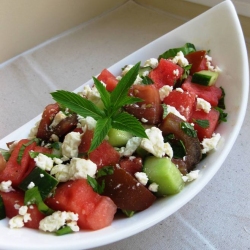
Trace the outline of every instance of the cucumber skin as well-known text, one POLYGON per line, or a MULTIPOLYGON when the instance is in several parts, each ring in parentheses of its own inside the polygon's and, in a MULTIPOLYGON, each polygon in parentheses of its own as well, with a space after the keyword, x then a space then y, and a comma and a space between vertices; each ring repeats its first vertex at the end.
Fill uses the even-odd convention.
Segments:
POLYGON ((150 156, 145 159, 144 164, 143 170, 147 175, 149 179, 150 183, 156 183, 160 186, 158 186, 158 190, 156 194, 158 196, 166 196, 176 194, 180 192, 183 189, 184 185, 185 185, 180 172, 174 163, 172 163, 171 159, 166 157, 160 158, 158 158, 154 156, 150 156))
POLYGON ((191 82, 199 84, 205 86, 210 86, 214 85, 218 77, 218 72, 214 72, 206 70, 202 70, 202 71, 197 72, 193 74, 191 82))

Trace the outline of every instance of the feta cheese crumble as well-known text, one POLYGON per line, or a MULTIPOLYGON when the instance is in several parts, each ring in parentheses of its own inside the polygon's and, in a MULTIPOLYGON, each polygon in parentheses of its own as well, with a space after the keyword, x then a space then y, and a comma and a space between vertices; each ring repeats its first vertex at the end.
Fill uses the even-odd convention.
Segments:
POLYGON ((211 104, 202 98, 197 97, 196 110, 204 110, 204 112, 209 113, 211 109, 211 104))
POLYGON ((10 180, 6 181, 2 181, 0 184, 0 191, 3 192, 7 193, 13 191, 14 191, 14 190, 11 185, 12 185, 12 181, 10 180))
POLYGON ((170 105, 167 105, 167 113, 172 113, 185 121, 186 121, 186 118, 182 115, 180 113, 176 108, 170 105))
POLYGON ((158 59, 154 58, 149 58, 151 59, 146 60, 144 64, 144 68, 145 67, 149 66, 154 69, 155 68, 158 66, 158 59))
POLYGON ((214 149, 216 149, 216 148, 221 137, 222 136, 218 133, 213 133, 211 138, 204 138, 202 142, 201 143, 202 147, 203 145, 202 153, 204 154, 214 149))
POLYGON ((38 167, 46 171, 50 171, 52 169, 54 161, 49 157, 41 153, 39 153, 34 159, 35 162, 38 167))
POLYGON ((160 100, 163 101, 169 94, 173 89, 173 87, 168 85, 165 85, 159 89, 160 100))
POLYGON ((179 51, 173 59, 171 59, 172 62, 179 65, 179 66, 184 67, 188 65, 189 64, 188 60, 184 57, 184 55, 182 51, 179 51))
POLYGON ((131 156, 136 150, 139 146, 140 146, 141 142, 142 139, 138 137, 134 137, 130 138, 127 142, 125 147, 121 147, 119 151, 120 156, 131 156))
POLYGON ((156 183, 151 183, 148 188, 151 192, 157 192, 158 190, 159 185, 156 183))
POLYGON ((62 152, 63 156, 65 156, 69 158, 77 157, 78 155, 78 146, 80 145, 81 141, 81 134, 78 132, 71 132, 66 135, 64 140, 62 144, 62 152))
POLYGON ((50 127, 54 127, 59 124, 62 120, 66 118, 66 115, 61 111, 59 111, 55 116, 52 123, 51 123, 50 127))
POLYGON ((201 170, 194 170, 188 173, 184 176, 182 176, 183 181, 186 182, 190 182, 198 178, 199 172, 201 170))
POLYGON ((28 212, 27 214, 28 208, 27 206, 21 206, 19 209, 18 213, 19 214, 13 217, 9 220, 9 227, 12 229, 16 228, 20 228, 24 226, 24 222, 25 223, 31 220, 30 214, 28 212))
POLYGON ((135 175, 136 179, 143 185, 145 186, 147 184, 148 180, 148 175, 147 177, 146 173, 142 172, 136 172, 135 175))
POLYGON ((51 232, 55 232, 64 226, 69 226, 74 232, 79 231, 79 227, 77 225, 78 218, 78 214, 76 214, 72 212, 60 211, 56 211, 51 215, 47 216, 39 222, 39 229, 46 232, 46 231, 51 232))

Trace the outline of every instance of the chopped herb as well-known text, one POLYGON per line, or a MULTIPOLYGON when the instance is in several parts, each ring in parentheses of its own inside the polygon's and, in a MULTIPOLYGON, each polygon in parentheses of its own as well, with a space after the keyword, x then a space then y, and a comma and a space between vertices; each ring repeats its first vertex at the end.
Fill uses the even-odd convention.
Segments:
POLYGON ((188 136, 193 137, 197 137, 197 133, 193 126, 189 123, 187 122, 181 122, 180 125, 181 128, 188 136))
POLYGON ((159 56, 158 59, 159 61, 162 58, 166 59, 175 57, 179 51, 182 51, 184 55, 186 55, 192 52, 195 52, 196 50, 195 46, 194 45, 190 43, 186 43, 183 47, 177 48, 173 48, 168 50, 159 56))
POLYGON ((222 91, 222 95, 220 99, 219 98, 218 107, 221 109, 226 109, 225 102, 225 92, 223 88, 221 86, 220 88, 222 91))
POLYGON ((10 157, 11 154, 9 150, 3 149, 0 148, 0 153, 3 157, 5 160, 6 161, 8 161, 10 157))
POLYGON ((55 142, 51 144, 50 147, 51 148, 58 150, 62 149, 61 148, 61 143, 59 142, 55 142))
POLYGON ((124 210, 123 208, 122 212, 128 217, 132 217, 135 213, 135 211, 129 210, 124 210))
POLYGON ((167 115, 168 113, 167 106, 164 102, 162 105, 163 109, 163 120, 167 115))
POLYGON ((93 117, 97 122, 93 138, 89 151, 90 152, 100 145, 110 129, 110 128, 114 128, 126 131, 131 133, 136 136, 141 137, 147 137, 145 130, 140 122, 134 117, 126 112, 122 112, 121 107, 125 105, 132 104, 141 101, 141 99, 129 96, 128 95, 128 91, 134 82, 138 74, 140 63, 138 63, 134 66, 133 66, 119 82, 114 90, 110 94, 103 85, 97 78, 93 78, 94 83, 100 94, 102 101, 104 105, 104 111, 99 108, 92 102, 87 99, 83 98, 78 94, 62 90, 57 91, 52 93, 51 94, 55 101, 65 106, 76 113, 84 117, 89 116, 93 117))
POLYGON ((216 110, 219 111, 220 115, 219 116, 219 122, 226 122, 227 120, 227 118, 228 114, 223 111, 224 110, 218 107, 215 107, 216 110))
POLYGON ((41 154, 45 155, 50 158, 53 159, 53 158, 57 158, 58 156, 53 154, 43 153, 32 151, 30 151, 29 154, 32 159, 36 158, 39 154, 41 154))
POLYGON ((111 166, 105 166, 107 167, 102 167, 102 168, 98 170, 97 174, 97 178, 104 176, 113 174, 114 172, 114 168, 111 166))
POLYGON ((145 85, 149 85, 154 84, 154 81, 150 78, 147 76, 143 76, 141 77, 142 79, 142 83, 145 85))
POLYGON ((192 120, 201 127, 204 128, 208 128, 210 125, 209 120, 195 119, 192 120))
POLYGON ((27 205, 36 204, 38 208, 38 210, 46 215, 50 215, 55 211, 50 208, 44 203, 38 188, 36 185, 35 187, 34 187, 30 189, 26 190, 24 200, 24 204, 27 205))
POLYGON ((181 79, 182 80, 186 79, 188 76, 190 72, 190 70, 192 66, 192 64, 188 64, 188 65, 183 67, 184 72, 183 73, 181 79))
POLYGON ((104 190, 105 186, 105 182, 103 179, 101 186, 96 180, 96 179, 88 175, 87 176, 87 180, 89 184, 93 189, 93 190, 99 194, 102 194, 104 190))
POLYGON ((65 226, 61 228, 56 231, 55 233, 57 236, 61 236, 66 234, 73 233, 73 231, 70 226, 65 226))
POLYGON ((173 158, 177 158, 182 159, 186 154, 186 149, 184 144, 182 140, 177 140, 171 143, 170 144, 173 150, 173 158))
POLYGON ((0 194, 0 220, 1 220, 5 218, 6 218, 6 213, 4 203, 2 198, 0 194))
POLYGON ((165 136, 164 137, 164 142, 169 142, 171 140, 175 139, 175 135, 172 133, 169 134, 165 136))

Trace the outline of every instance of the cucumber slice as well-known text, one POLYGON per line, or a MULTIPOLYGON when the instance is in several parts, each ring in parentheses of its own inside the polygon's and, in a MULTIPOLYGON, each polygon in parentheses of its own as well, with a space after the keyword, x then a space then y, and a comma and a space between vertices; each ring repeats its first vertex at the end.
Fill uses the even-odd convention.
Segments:
POLYGON ((158 184, 158 190, 156 194, 159 196, 163 196, 172 195, 180 192, 184 186, 184 182, 182 178, 182 176, 180 172, 174 163, 172 163, 171 159, 166 157, 162 158, 158 158, 154 156, 150 156, 145 159, 143 170, 147 175, 151 183, 155 183, 158 184))
POLYGON ((4 219, 5 217, 6 219, 6 215, 4 203, 2 198, 0 194, 0 220, 4 219))
POLYGON ((35 167, 26 178, 24 178, 22 182, 19 184, 19 188, 24 191, 28 190, 29 189, 28 187, 32 181, 34 184, 34 185, 38 187, 40 194, 43 200, 52 192, 53 192, 54 188, 57 186, 58 182, 55 178, 42 169, 38 167, 35 167))
POLYGON ((206 86, 210 86, 214 85, 219 75, 219 73, 217 72, 206 70, 204 70, 197 72, 193 74, 191 82, 206 86))
POLYGON ((144 73, 148 71, 149 73, 152 69, 152 67, 148 66, 144 67, 140 67, 140 68, 138 73, 140 77, 146 76, 143 74, 146 74, 144 73))
POLYGON ((116 129, 112 128, 111 128, 108 133, 109 140, 108 140, 110 144, 114 147, 118 147, 125 146, 127 142, 131 137, 132 139, 132 134, 126 131, 116 129))

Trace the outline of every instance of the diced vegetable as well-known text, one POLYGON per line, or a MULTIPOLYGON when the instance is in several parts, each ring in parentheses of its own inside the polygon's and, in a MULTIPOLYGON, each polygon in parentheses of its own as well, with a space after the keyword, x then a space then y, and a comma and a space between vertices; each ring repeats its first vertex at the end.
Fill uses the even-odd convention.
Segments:
POLYGON ((178 193, 183 189, 184 185, 181 174, 176 166, 173 162, 172 163, 170 158, 165 157, 161 158, 158 158, 154 156, 150 156, 145 159, 143 170, 147 175, 151 183, 156 183, 158 186, 157 195, 159 196, 163 196, 172 195, 178 193))
POLYGON ((206 57, 205 58, 207 52, 204 50, 201 50, 197 51, 190 53, 185 56, 188 61, 192 66, 190 70, 190 74, 192 75, 196 72, 198 72, 202 70, 206 70, 208 69, 206 63, 207 62, 206 57))
POLYGON ((109 136, 108 142, 114 147, 118 147, 125 146, 127 142, 132 136, 132 134, 126 131, 119 130, 117 129, 111 128, 109 132, 108 133, 108 138, 109 136))
POLYGON ((220 73, 207 70, 201 70, 203 71, 196 72, 193 74, 191 82, 206 86, 210 86, 214 85, 220 73))

